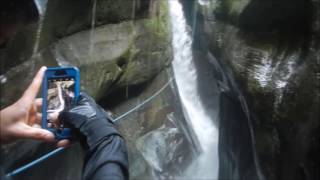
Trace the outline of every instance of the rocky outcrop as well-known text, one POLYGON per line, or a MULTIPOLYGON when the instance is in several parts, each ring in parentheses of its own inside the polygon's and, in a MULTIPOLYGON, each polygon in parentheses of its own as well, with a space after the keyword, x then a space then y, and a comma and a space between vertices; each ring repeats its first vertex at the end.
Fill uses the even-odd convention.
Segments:
MULTIPOLYGON (((164 71, 154 79, 142 93, 121 103, 114 106, 111 99, 108 101, 103 100, 103 106, 108 107, 114 113, 113 116, 118 117, 134 107, 138 104, 143 103, 161 89, 164 89, 153 100, 148 102, 137 111, 131 113, 122 119, 116 122, 119 129, 126 140, 129 151, 130 173, 131 179, 173 179, 180 176, 191 161, 196 151, 187 136, 192 136, 191 132, 187 132, 188 128, 183 116, 179 101, 178 94, 175 93, 175 88, 174 81, 169 81, 168 86, 164 86, 168 83, 168 76, 171 76, 170 71, 164 71)), ((136 94, 136 89, 130 88, 126 91, 124 91, 122 96, 136 94)), ((117 97, 122 98, 118 92, 117 97)))
POLYGON ((109 0, 72 0, 68 1, 58 0, 54 1, 50 0, 43 1, 33 0, 28 0, 22 3, 19 1, 15 0, 13 1, 3 1, 1 5, 3 14, 4 15, 0 22, 3 28, 3 34, 8 36, 6 44, 1 42, 1 47, 0 56, 2 64, 0 74, 4 74, 7 70, 24 62, 34 55, 37 51, 45 48, 63 37, 91 28, 93 26, 99 26, 107 24, 114 24, 134 20, 147 18, 159 11, 160 7, 156 1, 126 0, 111 1, 109 0), (41 7, 36 5, 41 3, 41 7))
POLYGON ((89 31, 85 31, 62 39, 53 45, 51 49, 54 57, 60 65, 71 65, 79 67, 82 74, 81 80, 82 84, 88 92, 98 99, 119 88, 123 88, 127 86, 138 85, 148 81, 155 77, 159 72, 169 65, 172 58, 170 47, 170 41, 165 29, 152 29, 158 23, 166 23, 164 22, 158 22, 155 19, 138 20, 134 22, 125 22, 113 25, 107 25, 99 27, 89 31), (162 33, 162 37, 156 33, 162 33), (152 44, 158 44, 154 47, 152 44))
MULTIPOLYGON (((11 39, 9 44, 1 52, 1 61, 11 58, 12 62, 4 63, 1 70, 1 107, 5 107, 15 101, 27 86, 40 66, 72 65, 79 67, 81 74, 81 88, 93 96, 102 106, 111 110, 116 118, 117 117, 152 95, 165 84, 169 81, 170 72, 169 65, 172 60, 171 39, 169 32, 167 2, 156 0, 145 1, 141 0, 122 0, 116 1, 105 0, 89 1, 85 0, 75 1, 54 1, 48 0, 45 10, 38 22, 34 23, 27 32, 24 27, 11 39), (31 38, 22 45, 21 51, 17 49, 22 38, 31 38), (92 22, 92 14, 96 17, 92 22)), ((190 140, 190 134, 185 126, 177 95, 172 81, 160 95, 137 111, 119 121, 117 125, 125 138, 129 149, 130 172, 132 179, 151 178, 169 178, 179 175, 184 167, 185 162, 192 158, 195 151, 192 147, 190 140), (159 148, 164 150, 158 153, 159 148)), ((16 177, 18 179, 79 179, 83 162, 83 152, 78 144, 50 160, 39 165, 16 177)), ((22 141, 6 146, 2 146, 1 162, 8 172, 26 163, 53 149, 53 146, 33 141, 22 141)))
MULTIPOLYGON (((136 85, 150 80, 159 72, 168 65, 172 58, 170 38, 169 32, 166 6, 166 2, 156 1, 150 1, 151 13, 156 12, 154 16, 150 15, 150 18, 107 25, 91 29, 90 26, 84 31, 53 41, 56 37, 46 41, 46 37, 53 36, 53 31, 63 26, 50 18, 56 14, 50 11, 50 8, 63 6, 58 3, 51 6, 49 1, 47 5, 48 12, 45 17, 42 33, 39 38, 40 43, 39 47, 40 51, 33 54, 31 56, 19 55, 20 51, 15 54, 22 62, 17 64, 13 67, 5 64, 2 65, 3 73, 0 79, 5 79, 1 93, 7 98, 1 98, 1 108, 15 101, 16 95, 21 94, 29 82, 34 74, 39 66, 44 65, 53 66, 70 64, 77 66, 81 69, 82 84, 85 89, 95 97, 101 97, 114 89, 120 88, 125 86, 136 85), (21 85, 19 88, 12 86, 17 80, 21 85), (52 27, 46 31, 46 23, 52 27), (20 77, 26 78, 23 82, 20 77), (47 43, 41 43, 43 41, 47 43)), ((18 46, 13 43, 12 45, 7 47, 1 52, 5 62, 15 62, 14 58, 9 54, 18 46)), ((79 12, 72 9, 68 15, 68 8, 60 13, 65 13, 69 16, 75 16, 79 12)), ((33 46, 32 43, 24 46, 23 51, 33 46)), ((71 8, 74 4, 70 5, 66 4, 65 6, 71 8)), ((79 1, 76 6, 83 5, 79 1)), ((90 5, 85 9, 91 9, 90 5)), ((149 8, 145 8, 147 12, 149 12, 149 8)), ((96 3, 107 3, 98 1, 96 3)), ((78 27, 78 31, 83 30, 78 27)), ((64 27, 63 32, 67 31, 64 27)), ((146 3, 139 4, 141 6, 146 3)), ((135 11, 139 11, 138 7, 135 11)), ((118 6, 121 6, 120 1, 118 6)), ((99 16, 99 13, 95 15, 99 16)))
MULTIPOLYGON (((234 178, 247 179, 252 177, 252 171, 261 172, 259 178, 274 179, 319 179, 319 162, 316 157, 320 149, 319 100, 319 79, 318 75, 320 70, 319 61, 320 54, 319 47, 319 1, 306 1, 300 0, 290 1, 284 0, 278 1, 238 0, 212 1, 200 1, 194 5, 191 4, 191 9, 197 11, 197 16, 191 16, 197 20, 195 34, 198 34, 195 44, 195 48, 204 47, 218 58, 235 82, 234 90, 239 89, 243 97, 242 105, 244 111, 248 110, 247 121, 238 121, 238 126, 251 132, 249 136, 252 141, 252 154, 255 159, 250 161, 242 159, 240 146, 234 146, 239 139, 235 138, 241 130, 231 131, 221 138, 219 142, 230 141, 220 148, 220 153, 228 152, 226 156, 230 163, 222 164, 221 169, 229 169, 230 173, 225 173, 222 178, 234 178)), ((224 159, 224 163, 228 161, 224 159)))

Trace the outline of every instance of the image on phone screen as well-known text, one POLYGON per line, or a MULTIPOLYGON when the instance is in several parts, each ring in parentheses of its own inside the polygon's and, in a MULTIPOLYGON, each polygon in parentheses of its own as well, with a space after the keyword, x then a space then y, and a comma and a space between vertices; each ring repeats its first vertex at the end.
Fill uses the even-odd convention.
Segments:
POLYGON ((75 95, 74 90, 75 86, 75 82, 74 78, 70 77, 66 78, 60 78, 48 79, 47 100, 47 123, 48 121, 47 127, 50 128, 55 128, 62 129, 66 126, 56 118, 59 113, 63 111, 67 110, 71 108, 74 102, 75 95))

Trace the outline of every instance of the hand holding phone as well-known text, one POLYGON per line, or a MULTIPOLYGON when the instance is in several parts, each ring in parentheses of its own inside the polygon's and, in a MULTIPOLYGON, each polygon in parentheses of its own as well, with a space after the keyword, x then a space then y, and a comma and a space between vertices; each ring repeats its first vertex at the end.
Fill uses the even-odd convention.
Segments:
MULTIPOLYGON (((0 144, 10 143, 16 140, 20 139, 29 138, 43 141, 50 142, 54 141, 54 136, 49 132, 41 128, 37 128, 38 124, 41 120, 39 111, 42 103, 40 99, 36 99, 38 92, 39 92, 46 67, 42 67, 38 72, 29 86, 25 91, 20 99, 11 105, 5 108, 0 110, 0 144)), ((66 143, 58 142, 58 145, 62 146, 66 146, 66 143)))
POLYGON ((115 127, 113 123, 108 117, 105 111, 96 103, 94 99, 87 94, 83 92, 81 92, 76 106, 75 106, 70 109, 59 114, 59 119, 63 119, 79 131, 82 136, 83 134, 87 147, 88 147, 93 149, 101 140, 111 135, 120 135, 115 127))
POLYGON ((42 113, 43 113, 42 120, 42 128, 49 130, 55 134, 56 139, 70 139, 72 136, 71 130, 65 123, 61 121, 56 118, 58 114, 71 108, 76 102, 78 98, 79 94, 79 82, 80 78, 79 71, 76 67, 57 67, 53 68, 49 68, 46 70, 42 86, 42 94, 43 98, 42 113))

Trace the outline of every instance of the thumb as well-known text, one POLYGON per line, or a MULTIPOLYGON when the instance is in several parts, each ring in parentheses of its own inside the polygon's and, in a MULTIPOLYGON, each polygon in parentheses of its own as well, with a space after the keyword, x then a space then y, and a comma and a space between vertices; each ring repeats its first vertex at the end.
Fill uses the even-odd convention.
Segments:
POLYGON ((27 138, 37 140, 48 142, 53 142, 55 139, 54 134, 47 130, 39 128, 28 126, 27 125, 24 127, 19 131, 18 130, 17 136, 21 137, 22 138, 27 138))

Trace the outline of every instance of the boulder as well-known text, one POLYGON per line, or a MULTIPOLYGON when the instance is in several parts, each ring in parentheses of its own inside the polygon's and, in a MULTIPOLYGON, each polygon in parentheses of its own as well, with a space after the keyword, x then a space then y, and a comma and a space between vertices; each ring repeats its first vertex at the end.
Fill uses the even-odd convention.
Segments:
POLYGON ((106 95, 112 90, 126 86, 134 85, 145 82, 152 79, 159 72, 170 63, 172 56, 169 31, 167 25, 167 16, 164 3, 161 4, 162 11, 157 16, 153 18, 107 25, 84 31, 66 37, 59 40, 35 54, 28 60, 21 64, 7 70, 1 77, 5 79, 1 85, 2 88, 1 95, 7 98, 1 98, 1 108, 17 100, 17 94, 21 94, 31 80, 38 68, 42 65, 52 66, 63 65, 71 65, 79 67, 81 74, 81 82, 82 88, 98 99, 106 95), (13 85, 19 81, 19 88, 13 85))
POLYGON ((157 9, 161 9, 154 0, 119 0, 115 1, 111 0, 72 0, 68 1, 58 0, 48 0, 44 1, 32 0, 28 0, 22 3, 16 0, 12 1, 4 0, 1 4, 1 11, 4 15, 1 21, 1 26, 6 27, 2 30, 4 34, 9 34, 6 40, 5 46, 1 45, 0 57, 2 62, 0 74, 3 74, 11 68, 21 64, 33 57, 37 52, 46 48, 51 44, 62 38, 93 27, 108 24, 116 24, 121 22, 149 18, 152 14, 152 5, 157 9), (40 2, 42 6, 37 6, 40 2))
MULTIPOLYGON (((26 88, 41 65, 49 66, 72 65, 79 67, 81 76, 81 89, 88 92, 104 107, 112 110, 117 115, 133 107, 137 101, 141 101, 156 92, 169 78, 165 74, 158 78, 160 73, 166 74, 172 58, 171 42, 169 33, 167 3, 166 1, 130 1, 126 0, 119 1, 105 0, 89 1, 85 0, 77 1, 53 1, 49 0, 46 7, 45 15, 41 20, 41 28, 36 22, 31 30, 34 34, 28 33, 23 29, 10 41, 10 45, 1 51, 1 58, 13 61, 20 59, 15 63, 9 63, 2 67, 0 79, 1 91, 1 108, 5 107, 16 101, 26 88), (91 28, 92 3, 96 3, 96 21, 93 29, 91 28), (31 39, 28 43, 19 44, 20 40, 17 36, 31 39), (37 40, 37 51, 33 52, 37 40), (39 36, 35 39, 37 32, 41 32, 39 36), (135 10, 133 17, 131 9, 135 10), (18 44, 22 50, 18 51, 18 44), (140 94, 139 98, 133 98, 140 94)), ((152 105, 139 110, 144 113, 134 113, 129 116, 135 120, 129 122, 122 121, 117 125, 128 143, 130 162, 130 173, 135 177, 142 177, 153 176, 152 167, 144 159, 142 154, 136 149, 136 142, 139 137, 162 126, 170 114, 181 123, 172 128, 180 129, 183 124, 183 117, 180 112, 177 98, 173 98, 176 89, 167 88, 166 93, 156 100, 152 101, 152 105), (139 116, 144 116, 143 120, 139 116)), ((84 154, 79 145, 76 145, 47 161, 17 176, 18 179, 80 179, 84 154)), ((1 159, 6 173, 54 149, 53 145, 44 144, 39 142, 23 140, 6 146, 1 146, 1 159)), ((193 150, 186 137, 181 137, 182 144, 185 150, 184 159, 190 158, 193 150)), ((183 129, 179 135, 184 136, 183 129)))
POLYGON ((171 76, 170 69, 166 69, 159 74, 149 84, 142 86, 145 88, 137 87, 144 89, 137 93, 137 88, 129 88, 123 91, 117 91, 116 94, 112 93, 109 98, 99 100, 101 104, 112 111, 114 119, 117 119, 125 113, 127 115, 115 122, 124 137, 128 148, 130 167, 130 175, 131 179, 173 179, 181 176, 185 170, 197 153, 197 148, 194 141, 191 137, 195 137, 190 126, 184 118, 174 82, 170 77, 171 76), (113 97, 128 100, 115 103, 113 97), (126 113, 143 103, 139 109, 128 114, 126 113))
MULTIPOLYGON (((252 154, 254 160, 246 162, 248 169, 243 169, 243 165, 246 161, 239 156, 243 150, 230 144, 225 147, 229 154, 223 153, 224 161, 236 162, 234 168, 227 177, 238 177, 244 180, 252 175, 252 170, 256 171, 259 178, 274 179, 316 179, 320 177, 318 171, 320 167, 316 157, 320 149, 319 138, 320 127, 319 120, 319 86, 317 74, 319 70, 319 59, 320 55, 319 46, 319 1, 287 1, 231 0, 225 1, 215 0, 213 1, 204 1, 195 5, 197 23, 195 28, 196 33, 195 48, 205 48, 218 58, 235 82, 234 91, 239 91, 241 104, 243 111, 248 112, 247 121, 238 121, 239 125, 248 124, 241 130, 226 132, 226 137, 219 138, 221 142, 228 141, 229 135, 235 144, 236 138, 242 130, 249 131, 252 144, 252 154)), ((231 169, 226 163, 221 169, 231 169)), ((225 125, 231 125, 229 123, 220 122, 225 125)))

